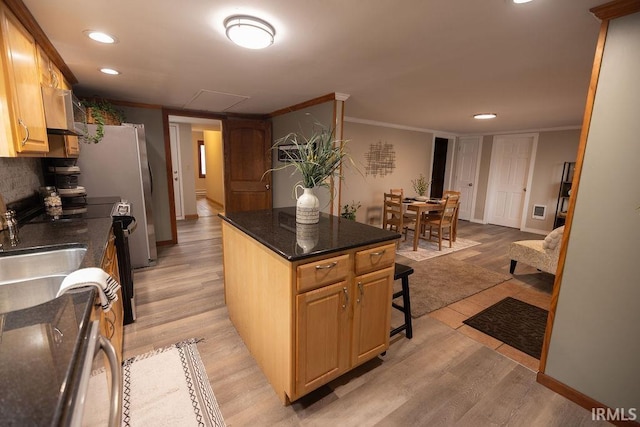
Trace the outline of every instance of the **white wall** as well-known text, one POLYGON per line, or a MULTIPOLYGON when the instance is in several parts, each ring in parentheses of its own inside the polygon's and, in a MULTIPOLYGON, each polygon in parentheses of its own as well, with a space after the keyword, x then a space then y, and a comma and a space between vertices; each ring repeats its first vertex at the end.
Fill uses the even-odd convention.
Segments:
MULTIPOLYGON (((415 195, 411 181, 417 178, 421 172, 428 178, 431 165, 433 135, 429 133, 405 130, 351 122, 344 122, 344 139, 348 141, 349 152, 361 173, 352 168, 345 171, 345 180, 342 187, 342 205, 355 201, 360 202, 362 206, 355 215, 358 222, 370 223, 370 215, 376 208, 381 216, 383 201, 383 193, 388 191, 392 188, 403 188, 405 196, 411 196, 415 195), (389 174, 384 176, 367 174, 367 160, 366 155, 370 150, 370 145, 380 142, 392 144, 395 155, 395 169, 389 174)), ((373 223, 380 223, 381 219, 373 223)))
POLYGON ((526 219, 525 228, 535 230, 550 231, 553 227, 556 207, 564 162, 575 162, 580 138, 580 129, 549 132, 540 132, 538 140, 533 176, 533 184, 529 191, 529 203, 525 210, 526 219), (532 212, 535 204, 547 206, 546 216, 545 220, 533 219, 532 212))
POLYGON ((640 280, 638 266, 640 258, 640 115, 640 27, 640 12, 610 22, 579 184, 554 323, 548 353, 545 374, 611 408, 640 409, 640 308, 640 280))

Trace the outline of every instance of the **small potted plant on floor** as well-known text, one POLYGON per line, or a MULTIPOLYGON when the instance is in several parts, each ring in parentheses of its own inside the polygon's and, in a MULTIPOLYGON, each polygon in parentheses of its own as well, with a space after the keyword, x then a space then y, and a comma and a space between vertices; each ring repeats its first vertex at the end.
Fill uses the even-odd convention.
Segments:
POLYGON ((357 211, 361 206, 360 202, 351 202, 353 203, 344 205, 341 213, 341 217, 344 218, 355 221, 356 217, 356 213, 357 211))

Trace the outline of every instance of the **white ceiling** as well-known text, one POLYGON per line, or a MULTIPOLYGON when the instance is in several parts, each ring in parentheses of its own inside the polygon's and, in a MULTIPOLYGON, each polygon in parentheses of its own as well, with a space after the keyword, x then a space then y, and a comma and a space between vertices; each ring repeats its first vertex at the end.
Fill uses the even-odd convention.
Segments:
POLYGON ((80 96, 97 95, 115 99, 183 108, 242 113, 268 113, 333 92, 349 94, 345 110, 347 118, 460 134, 473 134, 571 127, 581 124, 600 22, 588 10, 607 0, 538 0, 517 6, 509 0, 249 0, 234 2, 226 0, 58 0, 54 1, 22 0, 80 82, 74 89, 80 96), (229 15, 240 13, 261 16, 276 28, 275 44, 258 52, 237 47, 226 38, 221 22, 229 15), (113 45, 99 45, 82 34, 87 28, 113 33, 120 41, 113 45), (471 115, 478 112, 496 112, 499 118, 488 121, 472 120, 471 115), (106 76, 97 71, 101 66, 121 70, 121 76, 106 76))

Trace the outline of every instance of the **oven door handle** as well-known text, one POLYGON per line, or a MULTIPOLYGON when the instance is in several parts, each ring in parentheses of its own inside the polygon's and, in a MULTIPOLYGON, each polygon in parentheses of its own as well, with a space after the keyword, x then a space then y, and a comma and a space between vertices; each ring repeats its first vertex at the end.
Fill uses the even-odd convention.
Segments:
POLYGON ((88 343, 88 348, 83 362, 80 382, 77 395, 75 401, 71 422, 71 426, 81 426, 90 378, 93 364, 93 360, 98 351, 103 351, 109 361, 111 377, 110 405, 108 424, 109 427, 117 427, 121 425, 122 411, 122 370, 121 366, 118 362, 116 352, 112 344, 104 337, 100 334, 99 321, 96 320, 91 323, 89 335, 87 339, 88 343))

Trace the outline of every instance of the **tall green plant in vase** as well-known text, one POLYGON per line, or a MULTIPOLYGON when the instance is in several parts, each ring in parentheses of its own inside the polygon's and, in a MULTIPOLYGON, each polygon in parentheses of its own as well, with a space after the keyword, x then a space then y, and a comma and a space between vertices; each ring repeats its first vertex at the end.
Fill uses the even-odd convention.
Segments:
POLYGON ((314 224, 319 222, 319 201, 313 189, 317 187, 325 187, 330 188, 330 178, 342 179, 341 166, 347 158, 352 164, 354 163, 346 150, 347 141, 336 139, 334 130, 327 128, 316 122, 313 130, 309 136, 292 132, 277 140, 271 149, 276 151, 284 146, 288 148, 284 152, 284 165, 270 169, 264 173, 291 168, 293 177, 296 171, 300 173, 301 178, 294 186, 293 190, 296 196, 296 222, 302 224, 314 224), (298 187, 302 189, 302 195, 297 194, 298 187))

